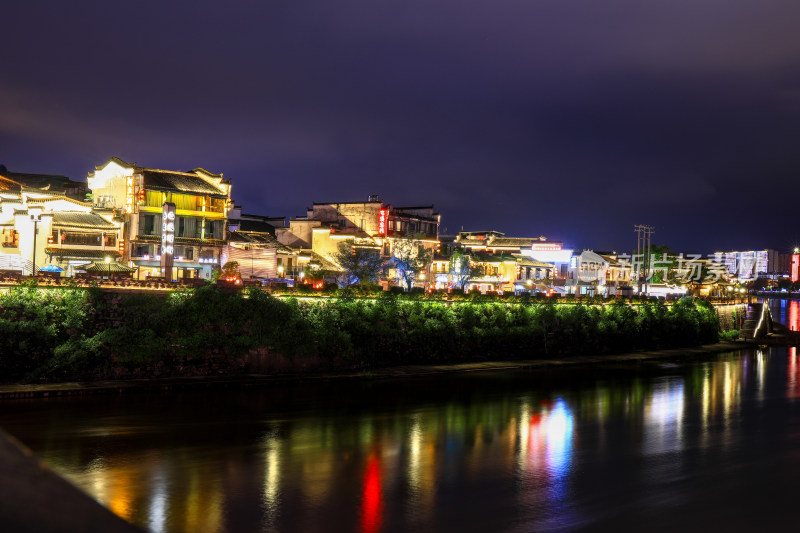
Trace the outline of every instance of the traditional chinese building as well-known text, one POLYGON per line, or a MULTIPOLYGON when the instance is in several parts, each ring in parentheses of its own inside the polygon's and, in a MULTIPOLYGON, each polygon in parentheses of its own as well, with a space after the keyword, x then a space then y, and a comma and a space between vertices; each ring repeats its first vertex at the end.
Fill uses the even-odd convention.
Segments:
POLYGON ((230 204, 231 183, 220 174, 215 174, 201 168, 185 172, 149 168, 127 163, 117 158, 112 158, 87 176, 93 199, 93 204, 97 212, 104 211, 123 223, 123 260, 137 268, 137 277, 141 279, 150 276, 162 277, 166 270, 162 255, 172 253, 172 280, 180 278, 210 278, 213 269, 219 267, 227 230, 227 210, 230 204), (170 220, 164 220, 165 213, 170 220))
POLYGON ((62 191, 34 188, 4 177, 0 176, 0 228, 2 232, 2 249, 0 253, 0 269, 17 271, 29 276, 44 268, 70 275, 97 261, 115 261, 119 256, 120 223, 93 211, 91 204, 65 196, 62 191))
MULTIPOLYGON (((314 202, 304 216, 290 219, 288 227, 276 229, 276 236, 281 243, 306 253, 310 251, 329 261, 333 260, 341 242, 350 242, 355 246, 378 248, 387 257, 391 257, 398 239, 414 238, 423 248, 434 250, 439 246, 438 235, 440 216, 432 206, 397 207, 383 202, 375 196, 370 196, 366 202, 314 202)), ((394 281, 390 271, 388 279, 394 281)))

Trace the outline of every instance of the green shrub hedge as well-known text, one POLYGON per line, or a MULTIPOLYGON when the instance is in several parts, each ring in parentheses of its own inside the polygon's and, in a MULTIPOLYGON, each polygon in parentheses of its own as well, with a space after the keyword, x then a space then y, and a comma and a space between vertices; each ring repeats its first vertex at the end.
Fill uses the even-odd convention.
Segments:
POLYGON ((195 289, 165 294, 126 294, 74 288, 41 290, 33 286, 15 287, 0 296, 0 380, 57 379, 77 375, 113 376, 113 369, 160 368, 167 374, 179 368, 184 375, 194 366, 215 365, 223 371, 237 369, 249 353, 277 354, 292 359, 312 356, 334 361, 347 361, 353 368, 408 363, 435 363, 457 361, 526 358, 581 353, 607 353, 633 350, 689 346, 718 341, 718 315, 708 302, 686 297, 667 307, 663 302, 645 302, 635 306, 620 300, 606 304, 556 303, 529 298, 509 302, 488 299, 480 294, 470 295, 468 300, 445 303, 441 295, 405 297, 388 291, 373 299, 360 299, 353 291, 341 293, 339 298, 312 299, 276 298, 256 287, 238 291, 210 285, 195 289))

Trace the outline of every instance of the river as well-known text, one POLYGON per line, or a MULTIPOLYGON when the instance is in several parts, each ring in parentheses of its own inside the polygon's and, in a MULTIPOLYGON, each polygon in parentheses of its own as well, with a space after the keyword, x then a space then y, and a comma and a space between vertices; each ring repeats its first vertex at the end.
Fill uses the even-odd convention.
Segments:
POLYGON ((247 388, 11 401, 2 402, 0 424, 59 472, 120 516, 153 532, 341 531, 490 532, 604 530, 640 531, 781 530, 790 528, 797 514, 797 496, 800 492, 800 358, 793 347, 744 350, 691 359, 544 370, 455 374, 413 378, 285 384, 247 388))

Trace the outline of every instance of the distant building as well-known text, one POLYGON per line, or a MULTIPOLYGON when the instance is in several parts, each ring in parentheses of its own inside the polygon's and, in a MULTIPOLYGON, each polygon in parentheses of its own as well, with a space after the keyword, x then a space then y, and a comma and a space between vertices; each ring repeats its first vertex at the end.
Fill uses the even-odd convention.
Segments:
POLYGON ((246 214, 242 213, 242 207, 234 204, 228 212, 228 223, 229 231, 237 231, 260 232, 268 233, 274 237, 276 234, 276 229, 285 227, 286 216, 278 217, 271 217, 260 215, 246 214))
POLYGON ((24 187, 32 189, 39 189, 46 190, 54 194, 64 196, 81 201, 85 201, 87 193, 89 193, 87 183, 75 181, 63 175, 58 175, 35 173, 25 173, 9 171, 4 165, 0 165, 0 175, 15 182, 20 184, 24 187))
MULTIPOLYGON (((379 200, 377 196, 370 196, 367 201, 355 202, 314 202, 305 215, 290 219, 287 227, 276 228, 276 237, 283 244, 297 249, 305 253, 312 252, 327 261, 332 261, 339 249, 339 242, 350 242, 355 246, 376 248, 385 256, 390 257, 397 239, 414 237, 427 249, 435 250, 439 247, 438 235, 440 216, 432 206, 397 207, 379 200)), ((391 271, 384 285, 394 279, 391 271)))
POLYGON ((754 251, 746 251, 716 252, 713 254, 714 262, 720 265, 723 265, 729 277, 742 281, 752 280, 761 275, 769 272, 769 250, 756 250, 754 251))

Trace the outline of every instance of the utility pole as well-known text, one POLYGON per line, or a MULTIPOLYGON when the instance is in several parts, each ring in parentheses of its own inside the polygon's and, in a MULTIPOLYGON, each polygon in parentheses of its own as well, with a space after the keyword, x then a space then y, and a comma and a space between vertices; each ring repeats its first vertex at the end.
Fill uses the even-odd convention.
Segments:
POLYGON ((654 226, 644 225, 634 225, 634 230, 637 235, 637 256, 642 257, 641 269, 638 281, 638 292, 640 297, 642 294, 642 287, 644 284, 644 293, 647 295, 650 276, 651 258, 650 250, 651 248, 651 237, 655 230, 654 226))

